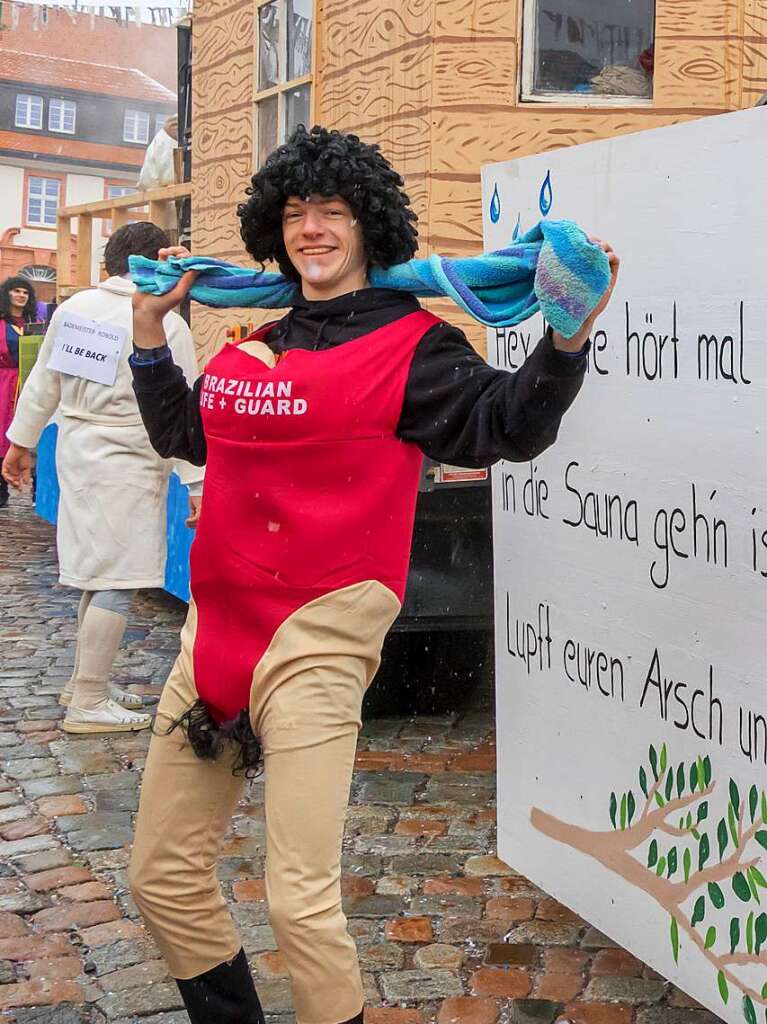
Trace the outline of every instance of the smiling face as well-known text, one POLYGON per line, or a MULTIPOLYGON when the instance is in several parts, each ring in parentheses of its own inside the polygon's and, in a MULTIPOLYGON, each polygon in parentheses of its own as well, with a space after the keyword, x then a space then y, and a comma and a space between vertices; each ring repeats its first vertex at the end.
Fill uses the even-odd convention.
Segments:
POLYGON ((9 295, 10 303, 17 315, 20 315, 27 303, 29 298, 29 291, 21 286, 10 290, 9 295))
POLYGON ((329 299, 365 287, 367 283, 367 263, 361 225, 356 220, 348 203, 339 196, 327 197, 315 194, 305 198, 289 197, 284 205, 282 226, 283 240, 288 257, 301 278, 303 295, 308 300, 329 299))

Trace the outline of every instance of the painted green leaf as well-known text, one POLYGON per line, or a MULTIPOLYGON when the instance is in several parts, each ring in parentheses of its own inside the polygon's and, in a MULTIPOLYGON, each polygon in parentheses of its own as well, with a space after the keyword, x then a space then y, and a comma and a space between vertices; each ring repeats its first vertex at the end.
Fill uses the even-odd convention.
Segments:
POLYGON ((738 838, 738 830, 735 810, 732 804, 728 804, 728 821, 733 843, 736 848, 739 846, 738 838))
POLYGON ((705 774, 705 770, 703 760, 699 756, 698 761, 698 779, 699 789, 702 793, 706 787, 705 774))
POLYGON ((716 883, 708 883, 708 894, 713 906, 717 909, 722 909, 725 902, 725 898, 720 886, 716 883))
POLYGON ((686 820, 686 826, 689 830, 690 829, 692 825, 692 816, 690 812, 688 812, 686 820))
POLYGON ((753 823, 755 819, 759 798, 757 786, 753 784, 749 792, 749 809, 751 822, 753 823))
MULTIPOLYGON (((717 836, 720 861, 722 860, 724 852, 728 844, 729 838, 728 836, 727 825, 724 819, 721 819, 717 828, 717 836)), ((767 842, 767 832, 765 832, 765 839, 767 842)))
POLYGON ((730 779, 729 784, 729 789, 730 801, 737 814, 740 810, 740 794, 737 785, 733 779, 730 779))
POLYGON ((746 874, 747 883, 748 883, 751 894, 756 903, 760 904, 760 899, 758 891, 751 867, 749 867, 746 874))
POLYGON ((656 865, 658 858, 658 846, 657 842, 654 838, 650 844, 648 852, 648 867, 652 868, 656 865))
POLYGON ((698 775, 698 768, 696 763, 693 763, 690 768, 690 788, 691 792, 695 792, 697 787, 698 775))
POLYGON ((646 772, 644 766, 641 766, 639 772, 639 781, 640 787, 645 797, 647 797, 649 792, 646 772))
POLYGON ((688 882, 690 877, 692 862, 691 854, 689 848, 685 848, 683 856, 683 860, 684 878, 685 882, 688 882))
POLYGON ((713 947, 716 941, 717 933, 715 926, 710 926, 707 931, 705 939, 704 948, 709 949, 713 947))
POLYGON ((710 784, 712 776, 712 769, 710 757, 706 756, 703 763, 704 765, 704 780, 706 787, 710 784))
POLYGON ((679 935, 678 924, 676 918, 672 917, 671 920, 670 935, 673 955, 675 963, 678 963, 679 949, 679 935))
POLYGON ((690 831, 694 839, 699 842, 701 838, 701 834, 697 828, 693 827, 690 831))
POLYGON ((694 907, 691 922, 693 927, 703 919, 705 915, 705 898, 702 894, 696 901, 694 907))
POLYGON ((709 858, 710 854, 710 844, 708 835, 704 833, 701 837, 699 845, 698 869, 702 870, 709 858))
POLYGON ((761 830, 755 834, 755 838, 758 843, 765 849, 767 849, 767 831, 761 830))
POLYGON ((668 864, 667 877, 671 878, 677 872, 678 860, 677 848, 673 847, 668 854, 668 864))
POLYGON ((617 828, 617 800, 616 795, 613 791, 610 798, 610 818, 613 828, 617 828))
POLYGON ((762 913, 756 918, 755 925, 755 950, 758 955, 767 937, 767 914, 762 913))
POLYGON ((633 791, 629 791, 627 799, 627 821, 629 825, 631 824, 636 810, 636 802, 633 791))
POLYGON ((720 995, 725 1005, 727 1004, 729 997, 729 990, 726 978, 723 971, 718 972, 717 982, 720 995))
POLYGON ((740 941, 740 921, 738 917, 732 917, 730 923, 730 953, 734 954, 740 941))
POLYGON ((656 874, 659 878, 665 873, 666 867, 666 857, 662 855, 659 859, 656 869, 656 874))
POLYGON ((680 797, 684 791, 685 785, 685 775, 684 764, 680 763, 677 772, 676 782, 677 784, 677 796, 680 797))
POLYGON ((767 823, 767 794, 762 790, 761 799, 761 815, 763 823, 767 823))
POLYGON ((665 743, 664 743, 661 750, 660 759, 660 769, 661 773, 665 772, 667 767, 667 747, 665 743))
POLYGON ((624 830, 626 826, 627 806, 627 797, 625 793, 621 796, 620 809, 620 829, 624 830))
POLYGON ((656 782, 658 778, 658 767, 657 754, 654 746, 652 744, 649 749, 649 759, 651 767, 656 782))
POLYGON ((757 1024, 756 1012, 751 996, 745 995, 743 999, 743 1009, 744 1017, 747 1023, 748 1024, 757 1024))
POLYGON ((658 806, 661 808, 665 806, 665 801, 663 797, 660 793, 656 791, 655 796, 655 800, 658 806))
POLYGON ((751 895, 750 887, 744 876, 740 871, 732 877, 732 886, 733 890, 740 900, 746 903, 750 901, 751 895))
POLYGON ((665 796, 667 801, 670 800, 673 794, 674 781, 674 777, 673 772, 669 772, 666 779, 665 790, 665 796))
POLYGON ((753 875, 754 879, 757 884, 763 888, 767 888, 767 880, 761 872, 756 866, 752 866, 750 869, 753 875))
POLYGON ((707 819, 708 815, 709 808, 708 801, 703 801, 700 805, 697 812, 697 822, 699 823, 707 819))
POLYGON ((752 911, 748 916, 746 928, 746 945, 749 955, 753 953, 754 943, 754 915, 752 911))
POLYGON ((762 999, 767 999, 767 981, 763 986, 761 991, 761 995, 762 999))

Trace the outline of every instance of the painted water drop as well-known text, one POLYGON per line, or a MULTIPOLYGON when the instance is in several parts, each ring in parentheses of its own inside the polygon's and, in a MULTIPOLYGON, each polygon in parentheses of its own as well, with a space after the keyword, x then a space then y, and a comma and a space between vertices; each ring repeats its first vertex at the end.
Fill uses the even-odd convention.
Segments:
POLYGON ((548 214, 551 208, 553 200, 553 192, 551 182, 551 173, 549 169, 541 187, 539 198, 539 206, 541 213, 544 217, 548 214))
POLYGON ((501 202, 497 184, 496 183, 491 200, 489 212, 491 221, 494 224, 498 223, 501 215, 501 202))
POLYGON ((521 229, 521 214, 518 214, 517 220, 514 228, 512 234, 512 241, 516 241, 518 239, 521 229))

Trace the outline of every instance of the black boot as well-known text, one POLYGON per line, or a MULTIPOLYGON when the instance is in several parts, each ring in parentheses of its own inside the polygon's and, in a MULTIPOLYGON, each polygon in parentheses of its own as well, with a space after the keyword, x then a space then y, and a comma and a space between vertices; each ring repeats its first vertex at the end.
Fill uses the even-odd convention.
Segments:
POLYGON ((9 488, 7 483, 4 478, 0 475, 0 509, 8 505, 9 497, 9 488))
POLYGON ((193 979, 176 981, 192 1024, 266 1024, 244 951, 240 951, 231 962, 225 962, 193 979))
POLYGON ((346 1022, 343 1022, 343 1024, 363 1024, 363 1011, 360 1011, 360 1013, 346 1022))

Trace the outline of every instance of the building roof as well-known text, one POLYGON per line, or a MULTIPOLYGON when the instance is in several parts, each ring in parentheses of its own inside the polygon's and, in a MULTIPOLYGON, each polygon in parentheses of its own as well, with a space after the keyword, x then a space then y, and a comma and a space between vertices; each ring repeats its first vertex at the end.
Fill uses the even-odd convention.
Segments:
POLYGON ((0 154, 3 154, 44 161, 48 157, 57 162, 78 162, 98 166, 104 165, 139 171, 144 160, 144 149, 102 144, 97 142, 42 135, 32 135, 24 132, 0 130, 0 154))
POLYGON ((9 80, 103 95, 111 95, 153 103, 174 103, 176 98, 173 92, 138 69, 118 67, 99 63, 48 56, 2 47, 0 51, 0 80, 9 80))

